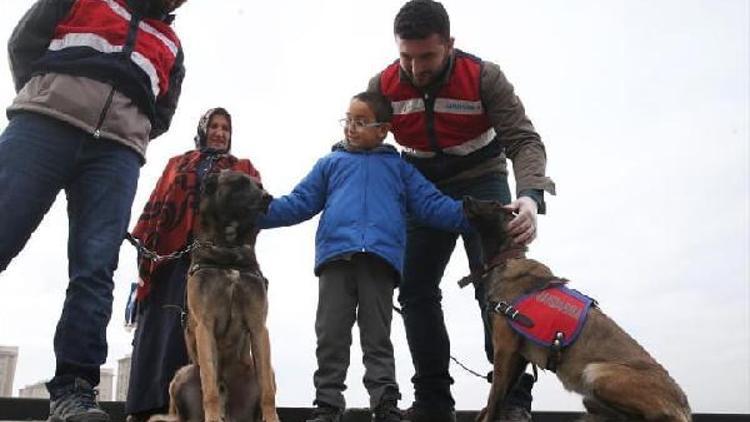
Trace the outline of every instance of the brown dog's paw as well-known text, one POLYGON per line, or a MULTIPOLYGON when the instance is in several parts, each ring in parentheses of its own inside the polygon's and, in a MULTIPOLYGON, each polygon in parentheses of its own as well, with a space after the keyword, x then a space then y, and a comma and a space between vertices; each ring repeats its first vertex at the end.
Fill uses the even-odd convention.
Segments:
POLYGON ((152 415, 148 420, 148 422, 179 422, 179 418, 178 417, 174 415, 162 414, 155 414, 157 415, 152 415))

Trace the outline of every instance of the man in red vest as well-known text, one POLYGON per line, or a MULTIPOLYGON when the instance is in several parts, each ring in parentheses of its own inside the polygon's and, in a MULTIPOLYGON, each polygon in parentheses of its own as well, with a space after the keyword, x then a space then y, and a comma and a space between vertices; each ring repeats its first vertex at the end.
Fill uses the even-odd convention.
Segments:
MULTIPOLYGON (((380 92, 391 100, 394 111, 392 131, 397 142, 404 147, 403 157, 414 165, 444 193, 455 198, 467 196, 501 201, 518 213, 508 229, 518 244, 529 244, 536 236, 536 214, 545 212, 544 190, 554 194, 554 183, 545 176, 546 156, 544 147, 513 88, 497 65, 454 48, 448 15, 441 3, 431 0, 411 0, 402 7, 395 18, 394 33, 400 56, 398 60, 371 79, 367 90, 380 92), (513 162, 517 199, 512 202, 507 177, 506 156, 513 162)), ((455 422, 454 401, 449 388, 453 381, 449 373, 450 345, 444 322, 439 284, 456 242, 458 235, 414 224, 408 226, 407 246, 399 299, 402 306, 407 337, 416 373, 413 379, 416 400, 405 416, 412 422, 455 422)), ((511 392, 502 416, 505 421, 530 421, 531 386, 534 379, 524 374, 511 392)), ((479 270, 483 264, 478 236, 463 236, 471 271, 479 270)), ((485 307, 485 294, 481 285, 476 285, 475 294, 485 326, 485 347, 488 359, 492 360, 492 347, 485 307)))
POLYGON ((145 162, 145 150, 150 141, 168 130, 180 95, 184 71, 181 43, 170 25, 173 11, 186 0, 37 0, 17 25, 8 43, 11 71, 17 94, 7 111, 9 123, 0 136, 0 266, 0 274, 21 250, 61 190, 65 190, 69 222, 67 291, 54 339, 56 372, 47 385, 50 395, 50 422, 108 422, 110 417, 98 406, 94 388, 99 382, 100 367, 107 358, 106 329, 111 315, 114 272, 117 266, 120 245, 126 232, 141 165, 145 162))

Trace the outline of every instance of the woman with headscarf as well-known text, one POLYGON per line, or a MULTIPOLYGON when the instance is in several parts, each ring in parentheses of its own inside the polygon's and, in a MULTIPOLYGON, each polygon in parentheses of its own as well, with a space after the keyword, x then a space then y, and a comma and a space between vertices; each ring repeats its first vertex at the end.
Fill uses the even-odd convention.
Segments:
MULTIPOLYGON (((169 402, 168 386, 177 369, 188 363, 182 323, 187 273, 191 261, 188 253, 176 259, 155 262, 139 254, 139 281, 135 295, 137 328, 134 337, 126 409, 129 422, 146 421, 152 414, 166 413, 169 402)), ((207 174, 229 169, 244 172, 260 183, 260 175, 249 160, 237 158, 230 154, 232 125, 230 115, 224 108, 214 108, 207 111, 199 121, 195 143, 195 149, 171 158, 155 187, 132 233, 146 248, 161 255, 185 250, 193 240, 193 228, 196 223, 201 183, 207 174)))

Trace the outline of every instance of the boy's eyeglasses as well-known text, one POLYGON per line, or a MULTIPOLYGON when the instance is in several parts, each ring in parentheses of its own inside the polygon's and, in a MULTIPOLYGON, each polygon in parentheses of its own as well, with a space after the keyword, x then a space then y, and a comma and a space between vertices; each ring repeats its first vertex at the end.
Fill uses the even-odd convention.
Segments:
POLYGON ((381 126, 383 123, 378 122, 368 123, 361 120, 352 120, 345 118, 339 120, 340 125, 344 128, 350 127, 354 130, 358 131, 365 128, 376 127, 381 126))

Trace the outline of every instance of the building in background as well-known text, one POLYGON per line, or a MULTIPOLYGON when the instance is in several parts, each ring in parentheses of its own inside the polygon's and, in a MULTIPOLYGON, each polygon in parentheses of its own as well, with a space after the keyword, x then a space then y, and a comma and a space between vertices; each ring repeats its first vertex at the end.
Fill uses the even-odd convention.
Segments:
POLYGON ((40 381, 40 382, 24 387, 19 390, 19 398, 42 398, 46 399, 50 397, 45 385, 46 381, 40 381))
POLYGON ((18 355, 18 347, 12 346, 0 346, 0 397, 11 397, 13 393, 13 385, 18 355))
MULTIPOLYGON (((98 400, 103 401, 112 401, 114 398, 114 370, 110 368, 100 368, 100 383, 97 388, 98 392, 98 400)), ((34 384, 28 385, 19 390, 19 398, 40 398, 49 399, 49 394, 46 385, 46 381, 41 381, 34 384)))
POLYGON ((114 369, 110 368, 100 368, 100 384, 96 387, 99 392, 98 395, 98 401, 112 401, 114 398, 114 380, 115 374, 114 369))
MULTIPOLYGON (((131 359, 130 354, 125 357, 118 359, 117 374, 112 368, 100 368, 100 382, 97 387, 99 401, 126 401, 129 379, 131 359)), ((0 397, 13 397, 13 386, 19 351, 18 347, 10 346, 0 346, 0 397)), ((18 396, 22 398, 49 398, 49 394, 46 388, 46 379, 19 389, 18 396)))
POLYGON ((127 396, 131 363, 131 355, 126 355, 126 356, 118 360, 117 378, 116 395, 116 401, 125 401, 127 396))

